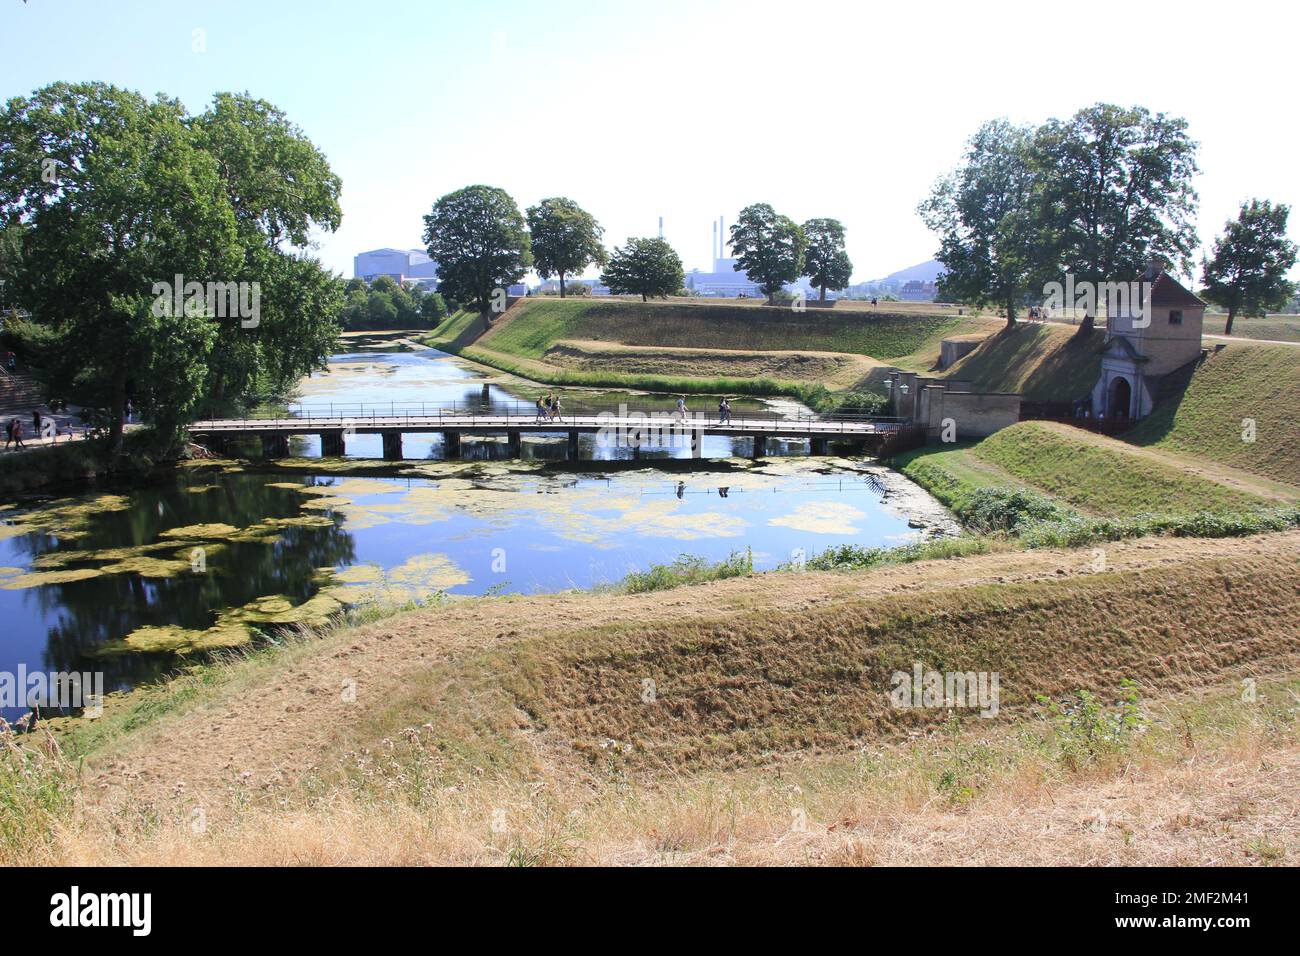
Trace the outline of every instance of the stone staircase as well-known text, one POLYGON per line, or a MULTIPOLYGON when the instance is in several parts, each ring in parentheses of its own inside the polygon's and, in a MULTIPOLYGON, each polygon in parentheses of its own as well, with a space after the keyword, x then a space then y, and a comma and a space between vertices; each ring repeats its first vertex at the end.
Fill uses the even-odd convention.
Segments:
POLYGON ((20 372, 11 372, 0 367, 0 416, 10 417, 17 414, 29 417, 32 409, 43 402, 42 390, 31 377, 20 372))

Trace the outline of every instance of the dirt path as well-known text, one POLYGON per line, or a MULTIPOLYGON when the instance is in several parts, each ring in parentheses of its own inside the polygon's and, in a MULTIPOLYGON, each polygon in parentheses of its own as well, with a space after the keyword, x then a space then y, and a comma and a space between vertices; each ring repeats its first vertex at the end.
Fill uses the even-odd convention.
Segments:
MULTIPOLYGON (((213 703, 161 718, 120 744, 92 756, 85 774, 86 792, 96 800, 133 796, 157 801, 180 792, 221 792, 239 782, 253 787, 293 781, 328 759, 340 736, 337 729, 355 720, 361 707, 383 705, 391 687, 408 684, 436 665, 497 642, 608 625, 652 625, 665 619, 713 619, 728 613, 827 606, 849 598, 1092 574, 1092 551, 1041 551, 994 554, 881 569, 855 574, 770 574, 642 595, 592 595, 583 593, 467 601, 445 609, 410 613, 331 636, 229 688, 213 703), (354 701, 343 691, 355 686, 354 701)), ((1142 539, 1106 547, 1107 571, 1130 572, 1185 562, 1190 558, 1262 555, 1295 562, 1300 550, 1300 532, 1239 539, 1142 539)))

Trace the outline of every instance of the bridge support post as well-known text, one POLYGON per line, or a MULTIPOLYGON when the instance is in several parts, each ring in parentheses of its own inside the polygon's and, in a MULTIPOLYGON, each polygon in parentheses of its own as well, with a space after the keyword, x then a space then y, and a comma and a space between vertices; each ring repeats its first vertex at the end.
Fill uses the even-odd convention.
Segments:
POLYGON ((448 430, 443 432, 444 438, 444 457, 448 460, 459 459, 461 452, 461 433, 457 431, 448 430))
POLYGON ((521 433, 518 429, 507 431, 507 440, 506 444, 508 457, 517 459, 522 457, 521 433))
POLYGON ((261 439, 263 457, 269 459, 276 459, 288 457, 289 453, 289 435, 272 433, 272 434, 262 434, 261 439))
POLYGON ((490 403, 490 383, 483 383, 481 390, 481 399, 485 406, 490 403))
POLYGON ((343 457, 345 453, 345 442, 343 430, 323 432, 320 436, 321 442, 321 457, 343 457))
POLYGON ((568 433, 568 460, 577 460, 579 453, 579 432, 571 429, 568 433))
POLYGON ((762 433, 753 435, 753 448, 752 457, 756 459, 766 457, 767 451, 766 444, 768 436, 762 433))
POLYGON ((810 439, 810 454, 814 456, 825 456, 829 454, 828 448, 829 442, 827 438, 823 437, 814 437, 810 439))
POLYGON ((402 447, 402 434, 398 431, 386 431, 382 433, 383 459, 389 461, 394 461, 401 460, 403 456, 402 447))
POLYGON ((703 457, 702 452, 703 438, 704 436, 702 428, 694 428, 691 432, 691 446, 692 458, 699 459, 703 457))

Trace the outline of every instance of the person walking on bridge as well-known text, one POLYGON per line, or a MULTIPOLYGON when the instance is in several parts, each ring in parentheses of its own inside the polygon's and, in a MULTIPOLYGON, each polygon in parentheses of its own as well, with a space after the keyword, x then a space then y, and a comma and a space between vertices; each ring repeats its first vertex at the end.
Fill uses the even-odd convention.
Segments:
POLYGON ((731 420, 731 409, 728 398, 722 397, 719 402, 719 420, 720 424, 729 424, 731 420))

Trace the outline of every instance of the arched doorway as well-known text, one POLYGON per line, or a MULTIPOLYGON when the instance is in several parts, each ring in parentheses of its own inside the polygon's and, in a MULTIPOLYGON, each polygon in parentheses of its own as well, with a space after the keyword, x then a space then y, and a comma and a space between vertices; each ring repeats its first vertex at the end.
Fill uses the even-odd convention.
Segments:
POLYGON ((1128 419, 1130 415, 1132 394, 1130 385, 1126 378, 1116 376, 1111 382, 1109 399, 1107 407, 1111 419, 1128 419))

